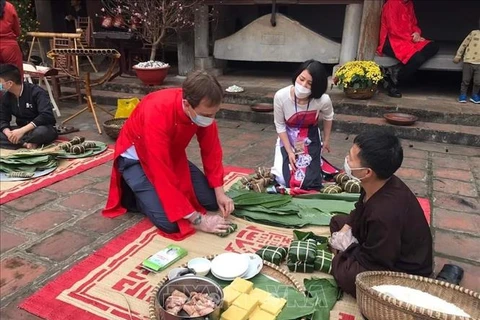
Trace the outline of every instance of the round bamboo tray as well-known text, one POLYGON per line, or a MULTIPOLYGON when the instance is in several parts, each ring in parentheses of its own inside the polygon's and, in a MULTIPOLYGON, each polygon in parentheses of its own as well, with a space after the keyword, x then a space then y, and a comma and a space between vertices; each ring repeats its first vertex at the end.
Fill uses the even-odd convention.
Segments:
POLYGON ((384 271, 372 271, 359 274, 356 279, 356 288, 357 302, 363 315, 370 320, 460 320, 471 320, 480 319, 480 294, 456 285, 428 278, 400 273, 384 271), (399 285, 423 291, 440 298, 455 305, 465 311, 472 318, 467 318, 439 312, 412 305, 401 301, 376 291, 373 287, 382 284, 395 285, 399 285))
MULTIPOLYGON (((305 293, 305 287, 301 284, 287 271, 281 268, 274 264, 264 260, 263 263, 263 267, 260 273, 267 276, 271 277, 283 284, 295 287, 299 292, 305 293)), ((154 288, 151 294, 149 308, 149 314, 150 320, 160 320, 156 313, 155 306, 155 302, 157 294, 160 289, 164 283, 168 281, 168 276, 165 276, 154 288)), ((215 255, 211 255, 204 258, 211 260, 217 256, 215 255)), ((187 267, 187 263, 184 264, 179 267, 185 268, 187 267)))
POLYGON ((108 136, 115 140, 118 138, 120 131, 122 128, 127 118, 114 118, 116 119, 111 119, 106 121, 103 123, 103 127, 105 131, 108 136))

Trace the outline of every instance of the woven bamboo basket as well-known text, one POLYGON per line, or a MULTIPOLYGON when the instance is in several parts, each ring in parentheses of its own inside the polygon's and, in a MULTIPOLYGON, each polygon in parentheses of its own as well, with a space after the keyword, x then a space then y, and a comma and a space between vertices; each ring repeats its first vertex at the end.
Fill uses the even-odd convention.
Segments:
POLYGON ((369 99, 373 97, 377 90, 377 85, 373 85, 372 87, 355 89, 351 87, 348 87, 344 89, 345 95, 349 98, 354 99, 358 99, 362 100, 369 99))
MULTIPOLYGON (((281 268, 274 264, 267 261, 263 261, 263 267, 260 273, 267 276, 271 277, 283 284, 291 286, 303 293, 305 292, 305 287, 301 284, 287 271, 281 268)), ((157 294, 161 287, 168 281, 168 277, 166 275, 154 288, 151 294, 149 308, 149 314, 150 320, 163 320, 157 314, 155 307, 155 302, 157 294)), ((211 260, 218 255, 211 255, 204 258, 211 260)), ((187 267, 187 263, 184 264, 179 267, 185 268, 187 267)))
POLYGON ((118 138, 120 131, 122 128, 127 118, 114 118, 116 119, 111 119, 106 121, 103 123, 103 127, 105 131, 108 136, 115 140, 118 138))
POLYGON ((363 315, 369 320, 439 320, 480 320, 480 294, 456 285, 428 278, 400 273, 384 271, 372 271, 359 274, 356 279, 356 286, 357 302, 363 315), (377 291, 372 287, 385 284, 405 286, 425 292, 435 296, 453 304, 465 311, 471 318, 462 317, 422 308, 396 299, 377 291))

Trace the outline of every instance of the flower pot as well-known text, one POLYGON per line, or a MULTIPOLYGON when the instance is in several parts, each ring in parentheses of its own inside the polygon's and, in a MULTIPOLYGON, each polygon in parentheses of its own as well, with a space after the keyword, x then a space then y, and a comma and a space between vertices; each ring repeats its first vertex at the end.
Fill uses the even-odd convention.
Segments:
POLYGON ((164 67, 160 68, 140 68, 136 66, 132 67, 135 71, 138 78, 146 85, 159 85, 163 84, 164 80, 168 74, 169 66, 164 67))
POLYGON ((363 100, 372 98, 375 93, 376 93, 377 89, 377 85, 374 85, 370 87, 355 89, 351 87, 344 88, 344 92, 347 97, 353 99, 363 99, 363 100))

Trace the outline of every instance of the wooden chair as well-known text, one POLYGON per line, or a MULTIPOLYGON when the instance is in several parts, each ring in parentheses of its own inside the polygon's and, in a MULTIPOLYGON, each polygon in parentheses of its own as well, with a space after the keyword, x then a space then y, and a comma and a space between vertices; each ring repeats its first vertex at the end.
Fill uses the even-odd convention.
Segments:
POLYGON ((76 25, 76 29, 81 29, 82 31, 83 36, 80 41, 85 48, 89 48, 94 47, 94 40, 92 36, 93 32, 93 28, 92 21, 90 17, 78 17, 75 22, 76 25))
MULTIPOLYGON (((77 68, 77 62, 73 56, 59 56, 53 60, 53 68, 59 70, 58 75, 52 76, 50 77, 52 82, 54 95, 57 100, 61 100, 70 98, 77 97, 79 103, 82 104, 82 97, 81 93, 80 82, 76 79, 74 79, 64 72, 62 68, 69 70, 73 74, 78 76, 79 72, 77 68), (61 85, 71 84, 73 83, 76 90, 74 94, 62 95, 61 89, 61 85)), ((69 48, 74 48, 74 44, 72 39, 62 38, 54 38, 51 42, 50 46, 52 49, 69 48)))

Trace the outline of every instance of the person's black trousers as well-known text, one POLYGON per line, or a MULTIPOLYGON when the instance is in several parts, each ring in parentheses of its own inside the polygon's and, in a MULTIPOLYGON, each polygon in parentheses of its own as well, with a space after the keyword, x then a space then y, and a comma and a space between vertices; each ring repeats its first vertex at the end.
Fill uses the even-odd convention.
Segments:
MULTIPOLYGON (((154 225, 165 233, 175 233, 179 231, 178 226, 176 222, 170 222, 167 217, 158 195, 154 187, 146 176, 139 161, 126 158, 120 156, 117 161, 119 170, 125 182, 135 195, 136 204, 139 211, 147 216, 154 225)), ((214 190, 210 187, 204 174, 199 168, 189 161, 189 167, 193 186, 195 194, 200 204, 209 211, 214 211, 218 210, 218 206, 214 190)))
MULTIPOLYGON (((24 143, 32 143, 38 145, 38 146, 51 144, 58 136, 57 129, 53 126, 38 126, 24 135, 18 144, 12 144, 4 133, 0 131, 0 147, 8 149, 17 149, 22 147, 24 143)), ((12 131, 19 127, 12 127, 11 129, 12 131)))
MULTIPOLYGON (((398 73, 398 82, 403 83, 409 80, 418 69, 428 60, 438 53, 439 49, 438 44, 434 42, 430 42, 420 51, 414 54, 406 64, 402 66, 398 73)), ((387 36, 382 52, 386 55, 391 57, 396 58, 395 54, 392 48, 388 37, 387 36)))

